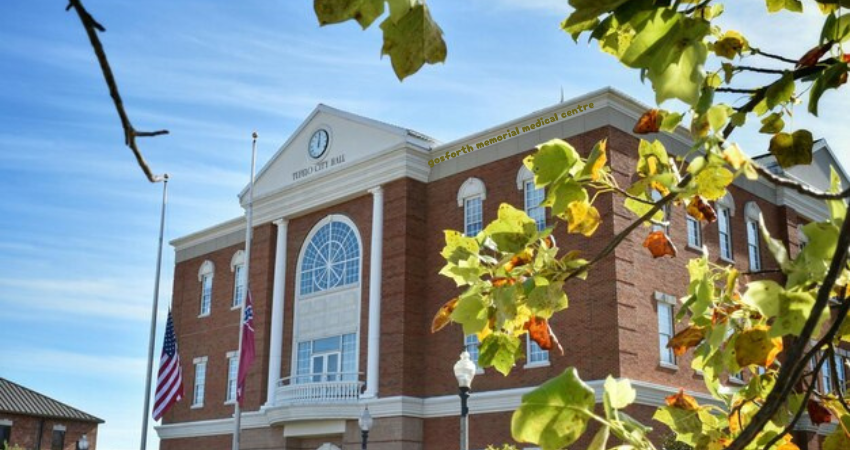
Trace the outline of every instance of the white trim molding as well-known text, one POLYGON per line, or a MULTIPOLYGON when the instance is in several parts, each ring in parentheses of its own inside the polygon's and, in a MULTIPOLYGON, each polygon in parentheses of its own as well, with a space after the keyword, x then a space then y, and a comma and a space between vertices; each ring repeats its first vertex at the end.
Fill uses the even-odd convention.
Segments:
POLYGON ((380 333, 382 292, 381 288, 382 278, 383 212, 384 208, 383 191, 381 185, 369 190, 373 197, 370 261, 370 278, 368 315, 368 338, 366 388, 362 398, 372 398, 377 397, 379 387, 380 333))
POLYGON ((482 201, 486 200, 486 187, 482 180, 474 177, 470 177, 463 183, 458 191, 457 197, 458 207, 464 207, 464 200, 479 196, 481 197, 482 201))
POLYGON ((273 222, 277 227, 277 235, 273 283, 271 328, 270 337, 267 397, 265 406, 268 407, 274 403, 277 382, 281 377, 283 335, 286 271, 288 224, 288 219, 278 219, 273 222))

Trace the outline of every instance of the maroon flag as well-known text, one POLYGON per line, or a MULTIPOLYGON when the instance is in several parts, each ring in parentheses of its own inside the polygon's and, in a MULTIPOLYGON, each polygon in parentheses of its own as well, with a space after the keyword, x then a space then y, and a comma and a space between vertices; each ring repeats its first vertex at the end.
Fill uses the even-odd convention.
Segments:
POLYGON ((171 311, 169 310, 158 376, 153 413, 153 420, 159 420, 174 403, 182 399, 183 391, 182 370, 181 368, 171 311))
POLYGON ((237 383, 237 401, 241 407, 244 396, 244 389, 248 371, 255 357, 255 343, 253 321, 253 305, 251 292, 248 288, 244 310, 244 314, 242 322, 242 346, 240 354, 237 383))

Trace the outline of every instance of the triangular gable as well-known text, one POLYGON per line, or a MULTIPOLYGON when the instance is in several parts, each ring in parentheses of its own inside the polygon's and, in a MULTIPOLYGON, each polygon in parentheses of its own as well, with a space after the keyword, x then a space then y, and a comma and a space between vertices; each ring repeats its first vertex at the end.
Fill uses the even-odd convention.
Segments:
MULTIPOLYGON (((419 143, 426 142, 425 137, 405 129, 336 109, 320 103, 275 154, 259 171, 255 181, 254 197, 259 198, 293 185, 316 179, 338 168, 349 166, 385 150, 401 146, 412 141, 419 143), (326 151, 318 158, 311 157, 308 151, 308 146, 313 135, 320 129, 326 130, 330 138, 326 151)), ((246 204, 247 185, 239 195, 242 205, 246 204)))
POLYGON ((825 140, 822 139, 815 142, 814 147, 812 164, 795 166, 785 170, 786 172, 820 190, 828 190, 830 183, 830 167, 834 167, 840 176, 842 185, 844 189, 850 186, 850 180, 841 163, 836 157, 825 140))

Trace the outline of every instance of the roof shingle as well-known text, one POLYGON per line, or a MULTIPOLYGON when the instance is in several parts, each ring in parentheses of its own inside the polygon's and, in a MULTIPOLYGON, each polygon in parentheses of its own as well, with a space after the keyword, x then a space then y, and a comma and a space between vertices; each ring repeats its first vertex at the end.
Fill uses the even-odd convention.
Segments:
POLYGON ((10 381, 0 376, 0 412, 48 418, 74 420, 87 422, 104 423, 104 420, 91 415, 10 381))

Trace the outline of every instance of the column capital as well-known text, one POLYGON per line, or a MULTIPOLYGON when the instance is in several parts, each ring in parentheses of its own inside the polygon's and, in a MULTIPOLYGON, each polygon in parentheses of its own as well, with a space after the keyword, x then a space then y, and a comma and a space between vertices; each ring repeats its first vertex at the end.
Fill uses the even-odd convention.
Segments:
POLYGON ((273 221, 274 224, 279 227, 288 225, 289 219, 285 218, 280 218, 273 221))
POLYGON ((371 193, 371 194, 376 196, 382 194, 383 190, 382 186, 378 185, 380 186, 377 186, 367 190, 367 192, 371 193))

